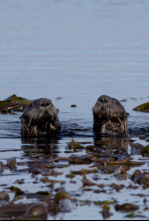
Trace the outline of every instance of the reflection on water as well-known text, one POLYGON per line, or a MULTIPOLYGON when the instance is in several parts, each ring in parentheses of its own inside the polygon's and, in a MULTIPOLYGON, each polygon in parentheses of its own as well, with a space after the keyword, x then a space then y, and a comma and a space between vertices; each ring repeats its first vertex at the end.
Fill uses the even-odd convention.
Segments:
POLYGON ((57 137, 52 137, 48 138, 22 138, 22 148, 25 153, 25 156, 29 157, 36 154, 39 154, 52 155, 56 157, 56 155, 58 151, 58 146, 57 148, 58 143, 58 139, 55 138, 57 137))
MULTIPOLYGON (((119 138, 114 138, 110 137, 112 138, 105 137, 99 138, 95 137, 94 142, 96 146, 102 149, 103 149, 103 151, 107 154, 113 154, 118 155, 124 158, 127 156, 128 158, 128 154, 126 154, 128 150, 129 139, 119 138)), ((122 159, 121 157, 120 159, 122 159)))

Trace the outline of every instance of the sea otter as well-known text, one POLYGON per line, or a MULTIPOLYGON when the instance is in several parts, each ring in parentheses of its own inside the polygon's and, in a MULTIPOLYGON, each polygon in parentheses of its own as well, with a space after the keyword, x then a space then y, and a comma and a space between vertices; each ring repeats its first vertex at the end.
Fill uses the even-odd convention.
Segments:
POLYGON ((106 135, 124 137, 128 137, 128 115, 130 114, 126 113, 126 112, 123 106, 118 100, 105 95, 103 95, 99 97, 95 105, 92 109, 93 111, 94 123, 93 127, 95 132, 101 135, 106 135))
POLYGON ((39 136, 43 134, 48 134, 53 131, 57 131, 61 129, 61 124, 58 118, 58 114, 59 110, 56 109, 52 103, 52 101, 48 99, 44 98, 40 98, 30 103, 26 109, 25 109, 23 114, 20 118, 21 120, 21 133, 23 137, 35 137, 39 136))

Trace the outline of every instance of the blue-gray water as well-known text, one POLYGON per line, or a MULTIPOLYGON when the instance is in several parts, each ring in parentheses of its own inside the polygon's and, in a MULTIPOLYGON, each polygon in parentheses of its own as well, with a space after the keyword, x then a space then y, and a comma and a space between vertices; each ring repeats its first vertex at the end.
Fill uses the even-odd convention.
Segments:
MULTIPOLYGON (((100 95, 105 94, 121 99, 127 99, 124 105, 127 110, 130 114, 130 123, 140 124, 149 122, 148 115, 133 112, 132 108, 148 100, 149 70, 149 0, 53 0, 0 0, 0 99, 4 99, 15 93, 20 96, 31 99, 35 99, 41 97, 46 97, 52 99, 56 107, 60 109, 60 117, 61 121, 68 125, 74 123, 87 128, 91 131, 92 123, 92 114, 91 109, 100 95), (77 109, 70 108, 70 104, 77 104, 77 109), (61 100, 55 99, 62 96, 61 100)), ((0 115, 0 137, 20 137, 20 127, 19 114, 15 115, 0 115)), ((21 141, 17 138, 12 140, 6 139, 1 139, 2 154, 0 160, 5 160, 11 157, 18 159, 22 159, 21 141), (11 152, 11 148, 17 150, 11 152)), ((61 143, 63 148, 67 140, 64 139, 61 143)), ((82 214, 84 207, 79 211, 82 214)), ((95 213, 93 218, 98 218, 95 213)), ((122 194, 125 199, 127 197, 122 194)), ((84 217, 87 219, 88 215, 84 217)))
POLYGON ((148 95, 149 47, 149 2, 144 0, 87 0, 83 1, 79 0, 63 0, 59 1, 55 0, 20 0, 0 0, 0 80, 1 84, 0 91, 1 98, 5 98, 14 92, 22 96, 34 98, 39 97, 52 97, 61 96, 72 100, 79 101, 87 98, 94 99, 101 94, 109 94, 112 96, 120 97, 137 95, 144 96, 148 95))

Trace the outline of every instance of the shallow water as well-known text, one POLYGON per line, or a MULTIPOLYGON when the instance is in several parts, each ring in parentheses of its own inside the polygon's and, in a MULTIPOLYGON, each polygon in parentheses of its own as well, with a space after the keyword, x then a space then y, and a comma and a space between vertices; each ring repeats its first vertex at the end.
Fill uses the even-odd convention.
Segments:
MULTIPOLYGON (((32 165, 32 154, 41 154, 41 164, 47 154, 49 158, 60 157, 69 157, 73 154, 79 156, 88 154, 86 149, 80 150, 76 153, 67 153, 67 145, 74 137, 76 141, 94 143, 92 128, 92 114, 91 109, 100 95, 105 94, 115 97, 120 100, 127 99, 123 104, 130 114, 129 121, 129 126, 133 132, 137 128, 149 128, 149 115, 131 111, 136 106, 149 100, 148 92, 149 48, 149 2, 145 0, 88 0, 84 1, 78 0, 35 0, 28 0, 24 1, 16 0, 1 0, 0 13, 1 40, 0 45, 0 99, 4 99, 14 93, 20 96, 32 99, 46 97, 51 99, 56 107, 60 109, 59 116, 63 126, 63 136, 59 136, 51 140, 34 141, 30 140, 22 140, 20 134, 20 113, 13 115, 0 115, 0 160, 5 164, 7 160, 14 158, 17 162, 17 170, 5 169, 1 175, 0 191, 5 190, 11 186, 17 186, 27 193, 22 201, 26 203, 35 202, 39 198, 33 194, 41 190, 49 191, 48 185, 40 181, 44 174, 34 175, 28 172, 32 165), (26 180, 21 186, 15 180, 26 180), (77 108, 71 108, 71 104, 76 104, 77 108)), ((72 213, 59 214, 55 217, 49 215, 49 219, 64 217, 66 219, 102 219, 102 206, 95 206, 94 202, 114 199, 114 203, 110 206, 112 215, 109 219, 124 218, 127 213, 116 212, 114 208, 116 203, 121 204, 129 202, 136 204, 141 208, 136 212, 148 218, 149 212, 143 203, 144 197, 140 198, 139 194, 148 195, 148 188, 144 191, 142 185, 136 190, 127 188, 130 184, 134 184, 129 178, 121 181, 114 177, 115 170, 109 175, 105 168, 98 168, 98 174, 90 174, 86 177, 93 182, 96 175, 97 184, 105 184, 104 188, 98 194, 93 191, 100 188, 92 186, 90 192, 82 188, 82 176, 75 176, 74 183, 64 176, 71 172, 94 165, 70 165, 65 168, 67 161, 62 163, 62 168, 56 168, 62 175, 52 178, 65 181, 64 187, 76 200, 78 206, 74 203, 72 213), (108 185, 112 183, 123 184, 127 186, 118 192, 115 191, 108 185), (87 204, 85 200, 92 201, 87 204)), ((138 154, 127 144, 128 149, 119 153, 117 157, 132 159, 139 162, 146 162, 143 166, 132 168, 128 171, 129 175, 133 174, 134 170, 139 169, 143 172, 148 171, 148 159, 138 154)), ((132 137, 136 143, 147 145, 147 141, 141 140, 132 132, 132 137)), ((13 194, 10 190, 9 195, 13 200, 13 194)), ((107 142, 107 149, 113 141, 107 142)), ((61 187, 59 183, 54 188, 61 187)), ((109 154, 114 154, 113 149, 109 154)), ((118 167, 116 172, 121 171, 118 167)), ((148 203, 148 196, 146 198, 148 203)))

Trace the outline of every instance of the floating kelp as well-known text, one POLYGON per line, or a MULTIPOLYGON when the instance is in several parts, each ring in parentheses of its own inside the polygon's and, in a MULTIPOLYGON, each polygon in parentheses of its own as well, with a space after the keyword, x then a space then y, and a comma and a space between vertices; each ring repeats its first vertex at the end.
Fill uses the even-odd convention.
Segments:
POLYGON ((131 178, 132 180, 133 181, 137 183, 140 183, 141 177, 142 179, 142 174, 140 170, 136 170, 132 176, 131 178))
POLYGON ((112 200, 101 201, 97 201, 93 203, 97 206, 106 205, 114 205, 115 201, 112 199, 112 200))
POLYGON ((144 156, 149 156, 149 146, 145 146, 147 147, 143 147, 141 150, 141 154, 144 156))
POLYGON ((85 174, 83 176, 82 184, 83 182, 83 187, 86 186, 94 186, 98 184, 92 182, 88 179, 87 178, 85 174))
POLYGON ((7 191, 2 191, 4 192, 0 192, 0 200, 10 201, 9 200, 9 195, 7 191))
POLYGON ((3 163, 3 162, 0 161, 0 174, 2 174, 6 167, 3 163))
POLYGON ((34 204, 21 204, 17 205, 9 204, 5 206, 1 207, 0 208, 0 219, 5 220, 5 219, 16 220, 45 220, 47 219, 48 211, 47 207, 42 203, 38 203, 34 204))
POLYGON ((143 104, 139 106, 138 106, 133 109, 135 111, 145 112, 149 112, 149 102, 143 104))
POLYGON ((121 161, 117 160, 119 161, 108 162, 108 165, 120 165, 133 166, 140 166, 144 164, 145 163, 132 161, 129 159, 124 159, 121 161))
POLYGON ((103 205, 101 213, 103 217, 105 220, 109 218, 111 218, 109 217, 113 214, 110 213, 110 207, 109 206, 105 204, 106 205, 103 205))
POLYGON ((7 167, 11 170, 16 170, 17 166, 16 163, 16 159, 9 159, 7 162, 6 167, 7 167))
POLYGON ((15 192, 15 196, 17 197, 18 196, 26 194, 20 189, 14 186, 11 186, 9 189, 13 192, 15 192))
POLYGON ((120 190, 121 190, 126 186, 122 185, 119 185, 114 183, 109 186, 114 189, 115 190, 117 191, 115 192, 120 192, 120 190))
POLYGON ((143 189, 148 189, 149 187, 149 177, 143 177, 142 180, 143 185, 143 189))
POLYGON ((11 113, 13 111, 24 111, 25 108, 29 105, 31 101, 21 97, 19 97, 14 94, 15 95, 13 95, 2 101, 0 101, 0 112, 3 113, 11 113))
POLYGON ((84 149, 84 145, 83 147, 79 142, 76 142, 73 138, 72 141, 68 144, 68 148, 71 149, 75 150, 76 149, 84 149))
POLYGON ((149 187, 149 178, 148 173, 141 173, 141 171, 140 170, 136 170, 133 175, 132 174, 131 180, 136 183, 143 186, 143 189, 148 189, 149 187))
POLYGON ((72 108, 76 108, 78 106, 76 104, 72 104, 71 106, 72 108))
POLYGON ((13 219, 24 215, 29 206, 30 205, 14 205, 8 204, 8 205, 0 207, 0 219, 5 220, 7 218, 12 219, 13 216, 13 219))
POLYGON ((116 211, 129 212, 138 210, 140 208, 138 206, 130 203, 125 203, 127 204, 120 205, 116 205, 115 207, 116 211))
POLYGON ((92 173, 90 174, 95 173, 97 173, 99 171, 96 169, 83 169, 79 171, 72 171, 71 170, 72 174, 77 175, 81 175, 88 174, 92 173))
POLYGON ((147 218, 145 216, 138 214, 134 214, 133 212, 125 216, 125 218, 129 218, 133 219, 136 218, 140 218, 141 221, 141 217, 143 219, 147 218))

